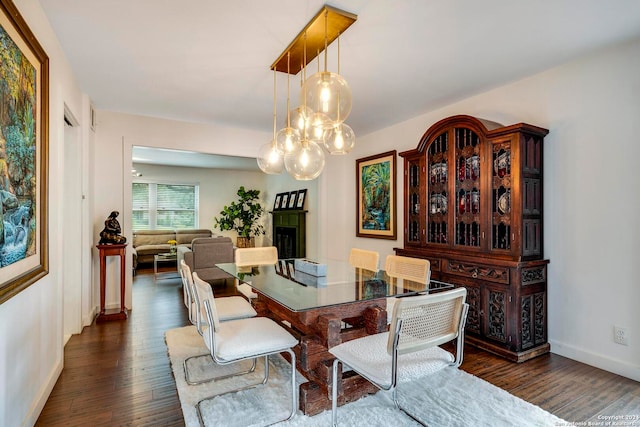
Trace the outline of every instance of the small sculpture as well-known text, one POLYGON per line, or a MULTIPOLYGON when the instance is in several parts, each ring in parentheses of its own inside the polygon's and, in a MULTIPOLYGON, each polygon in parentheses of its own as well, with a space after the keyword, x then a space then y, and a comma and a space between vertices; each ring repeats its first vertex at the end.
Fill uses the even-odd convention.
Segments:
POLYGON ((121 231, 120 225, 117 219, 116 219, 119 214, 119 211, 112 211, 108 217, 105 221, 105 227, 100 233, 101 240, 100 238, 99 244, 124 244, 126 241, 126 237, 120 235, 121 231))

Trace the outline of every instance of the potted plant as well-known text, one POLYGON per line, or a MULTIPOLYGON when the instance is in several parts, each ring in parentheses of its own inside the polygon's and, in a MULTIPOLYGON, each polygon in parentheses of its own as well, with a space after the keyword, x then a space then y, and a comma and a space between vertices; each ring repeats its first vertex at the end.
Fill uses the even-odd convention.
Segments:
POLYGON ((255 236, 265 234, 265 230, 263 225, 258 222, 264 211, 264 207, 258 202, 260 190, 246 190, 242 185, 237 192, 238 200, 224 207, 219 217, 214 217, 214 228, 218 228, 222 231, 231 230, 236 231, 238 235, 237 240, 237 247, 255 247, 255 236))

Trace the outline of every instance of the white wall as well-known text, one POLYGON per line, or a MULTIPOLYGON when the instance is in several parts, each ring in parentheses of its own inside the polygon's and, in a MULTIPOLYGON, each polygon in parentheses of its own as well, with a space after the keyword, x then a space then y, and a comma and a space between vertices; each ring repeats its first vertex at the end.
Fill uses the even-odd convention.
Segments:
MULTIPOLYGON (((550 261, 548 273, 549 333, 551 351, 640 381, 640 311, 636 306, 640 298, 640 290, 634 264, 640 260, 640 223, 637 219, 640 202, 638 170, 640 122, 640 41, 635 41, 582 59, 482 94, 358 139, 354 159, 394 149, 401 151, 416 147, 420 138, 429 127, 440 119, 457 114, 467 114, 507 125, 524 122, 550 129, 544 145, 545 179, 544 254, 550 261), (613 343, 613 325, 625 326, 631 341, 628 347, 613 343)), ((399 236, 397 241, 355 238, 355 219, 350 206, 355 195, 355 168, 353 158, 345 171, 347 175, 330 173, 323 174, 322 187, 332 191, 321 192, 321 212, 338 213, 346 206, 348 213, 341 222, 328 218, 319 245, 330 249, 336 241, 338 248, 359 247, 378 250, 383 258, 403 245, 403 226, 402 191, 398 194, 399 236)), ((403 166, 399 157, 397 184, 402 189, 403 166)))
MULTIPOLYGON (((17 8, 50 58, 49 158, 49 274, 0 306, 0 425, 7 426, 33 425, 62 369, 63 355, 62 317, 63 293, 61 284, 64 233, 69 224, 65 223, 62 213, 62 184, 64 180, 64 129, 63 125, 64 105, 81 121, 84 117, 82 95, 56 38, 38 2, 23 0, 15 0, 17 8)), ((80 123, 84 130, 87 123, 80 123)), ((87 145, 87 139, 83 139, 83 144, 87 145)))

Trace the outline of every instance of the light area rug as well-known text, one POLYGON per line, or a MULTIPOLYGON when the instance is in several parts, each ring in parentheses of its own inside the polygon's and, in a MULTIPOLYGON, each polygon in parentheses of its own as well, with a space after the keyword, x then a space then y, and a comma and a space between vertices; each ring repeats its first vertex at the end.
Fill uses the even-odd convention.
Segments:
MULTIPOLYGON (((513 427, 534 427, 566 425, 563 420, 485 381, 460 370, 442 365, 433 372, 433 368, 419 377, 401 383, 398 393, 400 403, 416 417, 431 427, 513 427)), ((232 394, 217 397, 202 404, 205 426, 259 426, 271 423, 287 416, 291 401, 289 364, 280 356, 273 356, 269 358, 270 368, 270 379, 266 385, 232 394)), ((195 408, 196 403, 203 398, 261 381, 264 371, 263 361, 259 361, 255 373, 230 378, 198 385, 187 385, 184 377, 183 362, 188 356, 207 353, 204 342, 192 325, 167 331, 165 337, 185 421, 186 427, 196 427, 200 425, 195 408)), ((420 425, 395 408, 388 392, 382 391, 338 408, 338 421, 340 426, 349 427, 372 426, 397 427, 420 425)), ((306 416, 299 411, 291 421, 277 423, 278 427, 315 427, 331 425, 331 410, 312 417, 306 416)), ((197 375, 219 374, 224 367, 214 365, 211 359, 199 358, 195 363, 200 364, 197 375)), ((296 376, 298 384, 306 381, 298 372, 296 376)))

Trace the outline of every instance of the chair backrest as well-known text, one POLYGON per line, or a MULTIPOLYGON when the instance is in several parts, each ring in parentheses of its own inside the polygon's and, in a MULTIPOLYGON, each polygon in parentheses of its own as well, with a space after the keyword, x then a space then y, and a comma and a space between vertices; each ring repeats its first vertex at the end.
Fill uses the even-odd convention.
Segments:
POLYGON ((276 264, 278 261, 277 247, 273 246, 267 247, 241 248, 235 250, 235 262, 236 266, 247 266, 270 265, 276 264))
POLYGON ((360 249, 356 248, 352 248, 350 253, 349 260, 349 264, 354 267, 359 268, 365 269, 370 271, 377 272, 378 270, 379 256, 378 252, 367 250, 360 249))
POLYGON ((388 255, 385 264, 385 271, 388 276, 398 278, 409 280, 421 283, 428 284, 430 280, 430 262, 425 259, 414 258, 394 255, 388 255))
POLYGON ((393 355, 394 347, 394 342, 397 342, 398 355, 421 350, 448 342, 458 337, 464 324, 467 309, 465 301, 467 292, 465 288, 457 288, 452 290, 423 295, 398 298, 394 306, 387 348, 388 354, 393 355))
POLYGON ((184 302, 188 309, 189 313, 189 319, 192 324, 197 324, 197 315, 196 310, 197 306, 194 294, 193 281, 190 268, 185 262, 184 260, 180 260, 180 267, 179 269, 183 285, 183 289, 185 301, 184 302))
MULTIPOLYGON (((193 279, 199 314, 198 328, 206 326, 203 321, 206 317, 205 301, 208 301, 211 308, 212 319, 213 321, 213 331, 218 331, 220 328, 220 324, 217 312, 212 288, 210 284, 199 278, 197 272, 193 272, 193 279)), ((204 329, 200 332, 204 333, 204 329)))

